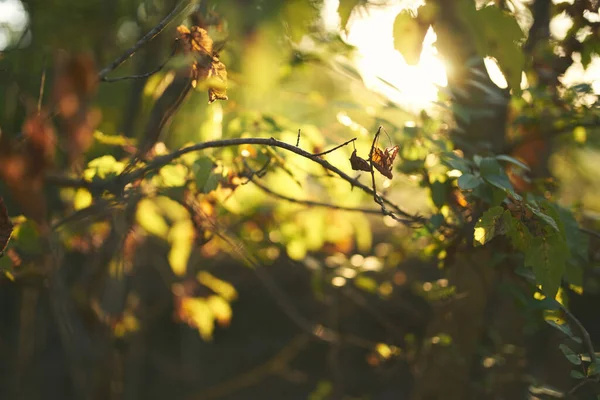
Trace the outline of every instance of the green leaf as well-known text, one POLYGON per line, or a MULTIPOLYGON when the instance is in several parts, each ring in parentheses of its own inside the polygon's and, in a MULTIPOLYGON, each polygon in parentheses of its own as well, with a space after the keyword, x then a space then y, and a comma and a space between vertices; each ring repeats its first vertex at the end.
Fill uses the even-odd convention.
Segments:
POLYGON ((477 177, 469 173, 465 173, 459 177, 457 182, 459 187, 463 190, 470 190, 475 188, 480 185, 484 181, 479 177, 477 177))
POLYGON ((556 329, 560 330, 563 333, 568 337, 577 343, 581 344, 582 343, 582 339, 581 338, 574 335, 570 328, 570 326, 565 323, 564 324, 560 324, 553 320, 546 319, 545 322, 556 329))
POLYGON ((530 169, 526 164, 515 158, 507 155, 497 155, 495 158, 498 160, 504 161, 515 165, 525 170, 529 171, 530 169))
POLYGON ((458 3, 457 15, 461 18, 466 27, 470 32, 470 36, 474 38, 477 51, 481 57, 489 56, 495 58, 510 87, 516 93, 520 93, 520 87, 522 72, 525 60, 521 47, 521 43, 525 37, 516 19, 496 6, 488 6, 476 11, 472 1, 463 0, 458 3))
POLYGON ((491 208, 485 212, 484 212, 482 216, 478 221, 475 227, 474 234, 474 245, 483 245, 491 240, 496 234, 496 225, 498 221, 502 215, 504 211, 503 207, 497 206, 491 208))
POLYGON ((533 238, 528 228, 520 219, 513 217, 510 211, 506 210, 502 216, 502 220, 505 235, 509 238, 513 247, 520 251, 524 252, 528 249, 532 239, 533 238))
POLYGON ((125 168, 125 164, 121 162, 116 160, 112 155, 106 155, 90 161, 87 166, 86 170, 84 172, 84 178, 87 180, 91 180, 96 177, 103 179, 108 176, 112 176, 120 174, 125 168))
POLYGON ((587 377, 582 373, 581 372, 576 370, 572 370, 570 373, 570 376, 575 379, 583 379, 587 377))
POLYGON ((556 232, 560 232, 560 230, 555 220, 551 217, 540 210, 539 206, 536 205, 538 204, 531 205, 533 204, 526 204, 526 206, 534 215, 554 229, 556 232))
POLYGON ((555 297, 561 282, 565 269, 566 262, 568 255, 568 249, 564 239, 560 234, 554 233, 547 236, 541 236, 533 238, 530 242, 529 248, 525 251, 525 265, 532 267, 536 278, 536 283, 542 286, 542 290, 547 297, 555 297))
POLYGON ((438 229, 444 222, 444 217, 443 215, 438 213, 431 216, 430 221, 433 226, 434 229, 438 229))
POLYGON ((21 223, 17 224, 14 229, 12 236, 15 243, 18 248, 23 251, 30 254, 38 254, 42 252, 42 245, 39 232, 37 225, 34 221, 27 219, 21 223))
POLYGON ((200 192, 205 193, 215 190, 218 185, 220 178, 216 174, 212 173, 214 166, 214 162, 210 158, 206 157, 201 157, 195 161, 192 167, 196 183, 197 188, 200 192))
POLYGON ((468 161, 452 152, 446 152, 441 155, 442 162, 450 167, 450 168, 458 170, 464 173, 468 173, 471 169, 468 161))
POLYGON ((363 0, 340 0, 338 8, 338 13, 340 17, 340 25, 341 29, 347 31, 347 25, 353 10, 357 5, 365 3, 363 0))
POLYGON ((180 187, 185 185, 188 172, 187 168, 181 164, 177 164, 173 165, 166 165, 160 169, 159 174, 162 179, 162 183, 164 187, 180 187))
POLYGON ((431 197, 434 204, 437 208, 443 207, 446 202, 447 188, 446 184, 438 181, 434 181, 430 186, 431 190, 431 197))
POLYGON ((371 293, 375 293, 377 291, 378 285, 376 281, 371 277, 366 276, 362 275, 358 275, 354 280, 354 282, 355 286, 361 289, 371 293))
POLYGON ((412 65, 416 65, 419 61, 422 49, 422 44, 428 29, 429 25, 420 21, 411 15, 409 11, 403 10, 396 16, 393 27, 394 46, 402 55, 407 64, 412 65))
POLYGON ((581 365, 582 362, 580 356, 577 354, 567 346, 565 344, 561 344, 560 343, 559 348, 563 353, 569 362, 570 362, 575 365, 581 365))

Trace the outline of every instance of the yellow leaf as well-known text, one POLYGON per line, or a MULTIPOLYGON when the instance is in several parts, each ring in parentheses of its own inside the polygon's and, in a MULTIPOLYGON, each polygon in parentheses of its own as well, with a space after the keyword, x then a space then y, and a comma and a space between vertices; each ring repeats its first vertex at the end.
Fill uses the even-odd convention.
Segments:
POLYGON ((174 273, 179 276, 184 275, 187 269, 188 260, 193 246, 195 231, 192 221, 188 219, 188 220, 179 221, 174 224, 169 233, 168 238, 171 244, 171 248, 168 255, 168 259, 171 267, 174 273))
POLYGON ((212 339, 212 334, 214 330, 214 320, 212 312, 206 300, 199 298, 189 298, 187 297, 182 299, 181 309, 185 320, 189 324, 197 328, 202 338, 207 341, 212 339))
POLYGON ((197 280, 202 284, 221 296, 228 301, 234 301, 237 297, 237 292, 235 288, 229 283, 219 279, 207 272, 202 271, 197 274, 197 280))
POLYGON ((151 199, 143 199, 138 204, 136 212, 136 219, 138 223, 145 231, 161 238, 166 238, 169 228, 158 207, 151 199))
POLYGON ((217 295, 213 295, 207 298, 207 302, 214 316, 214 317, 221 326, 228 326, 231 320, 232 312, 230 304, 222 297, 217 295))
POLYGON ((80 210, 90 206, 92 203, 92 196, 88 190, 87 189, 79 188, 76 193, 73 201, 73 205, 75 210, 80 210))

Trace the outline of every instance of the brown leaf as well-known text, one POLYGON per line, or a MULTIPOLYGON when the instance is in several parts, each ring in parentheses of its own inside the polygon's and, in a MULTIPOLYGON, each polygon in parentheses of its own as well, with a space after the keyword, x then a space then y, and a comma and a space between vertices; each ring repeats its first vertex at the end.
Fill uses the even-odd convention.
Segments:
POLYGON ((399 146, 395 146, 386 148, 385 150, 375 147, 372 154, 371 159, 373 165, 381 174, 390 179, 393 177, 392 170, 393 166, 393 162, 399 150, 399 146))
POLYGON ((353 170, 358 171, 363 171, 370 172, 371 168, 368 162, 364 159, 358 156, 357 153, 356 149, 355 149, 352 154, 350 158, 350 162, 353 170))
POLYGON ((177 29, 179 37, 183 44, 185 53, 188 54, 194 52, 212 56, 213 48, 213 41, 208 34, 206 30, 196 26, 189 28, 181 24, 177 29))
POLYGON ((220 61, 218 57, 214 56, 211 65, 208 75, 208 81, 209 87, 208 91, 209 99, 209 104, 217 100, 229 100, 226 93, 227 77, 227 73, 225 65, 220 61))
POLYGON ((13 225, 9 218, 8 211, 5 206, 2 197, 0 197, 0 255, 2 255, 9 241, 13 231, 13 225))
POLYGON ((209 99, 209 103, 219 100, 228 100, 226 92, 227 78, 226 66, 219 59, 213 46, 213 40, 208 34, 206 30, 196 26, 188 28, 182 25, 177 28, 179 36, 178 40, 182 41, 184 54, 192 54, 195 58, 190 73, 193 80, 192 85, 194 88, 200 82, 205 82, 208 91, 209 99))

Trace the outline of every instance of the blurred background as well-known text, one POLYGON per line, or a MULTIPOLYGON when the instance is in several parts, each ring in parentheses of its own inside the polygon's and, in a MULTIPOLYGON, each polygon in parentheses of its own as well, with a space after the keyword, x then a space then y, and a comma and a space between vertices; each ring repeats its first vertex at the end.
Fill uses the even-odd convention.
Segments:
MULTIPOLYGON (((148 0, 0 0, 0 193, 16 228, 0 263, 0 398, 13 399, 420 399, 482 399, 557 398, 578 383, 559 348, 563 335, 543 322, 552 313, 535 304, 531 293, 504 271, 475 284, 471 269, 453 277, 446 269, 453 263, 468 265, 450 238, 441 221, 460 222, 468 203, 454 182, 461 173, 452 158, 502 153, 531 166, 528 175, 509 175, 516 191, 538 193, 573 211, 579 222, 591 230, 600 227, 600 175, 598 171, 600 67, 600 16, 597 1, 499 0, 495 1, 397 0, 250 0, 192 1, 148 0), (328 162, 370 187, 371 174, 354 171, 348 160, 355 149, 365 159, 380 125, 379 147, 400 146, 391 179, 376 175, 377 189, 409 214, 426 218, 426 226, 408 226, 382 213, 372 197, 310 160, 283 151, 252 146, 228 147, 190 153, 118 194, 83 183, 114 177, 124 170, 137 144, 150 143, 156 156, 193 143, 236 138, 275 138, 316 154, 356 137, 357 141, 324 156, 328 162), (179 26, 204 28, 213 50, 207 52, 219 82, 196 78, 190 86, 190 56, 178 47, 185 39, 179 26), (445 315, 464 298, 473 306, 455 328, 445 315), (154 28, 155 34, 119 65, 112 63, 154 28), (302 199, 370 211, 360 212, 303 204, 302 199), (445 359, 428 356, 430 346, 450 349, 445 359)), ((575 277, 557 295, 585 325, 596 345, 600 342, 597 307, 600 287, 595 237, 581 241, 587 259, 573 268, 575 277)), ((595 398, 594 385, 577 393, 583 398, 595 398)), ((496 268, 498 259, 485 259, 485 270, 496 268)), ((508 261, 513 271, 523 258, 508 261)))

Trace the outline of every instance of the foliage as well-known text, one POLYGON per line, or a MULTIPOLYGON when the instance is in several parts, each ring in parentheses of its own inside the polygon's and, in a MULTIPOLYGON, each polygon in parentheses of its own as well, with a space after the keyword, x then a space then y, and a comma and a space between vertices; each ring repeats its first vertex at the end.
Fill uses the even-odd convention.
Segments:
MULTIPOLYGON (((100 335, 132 344, 155 326, 148 315, 156 308, 143 277, 146 269, 156 269, 170 320, 190 326, 205 341, 215 345, 223 331, 233 329, 245 299, 234 274, 222 267, 233 259, 249 268, 260 284, 300 331, 331 346, 333 376, 339 373, 338 349, 353 341, 370 352, 365 358, 372 368, 399 359, 427 377, 436 368, 466 369, 461 357, 489 362, 502 356, 521 386, 525 352, 497 350, 501 346, 521 346, 515 336, 540 333, 548 325, 564 336, 558 349, 573 367, 572 379, 597 382, 599 368, 589 332, 570 310, 570 297, 600 289, 592 247, 598 224, 589 211, 595 211, 598 186, 582 184, 585 152, 597 152, 598 98, 590 85, 566 85, 558 79, 566 70, 560 50, 578 54, 586 67, 599 47, 596 35, 578 35, 592 6, 583 1, 553 6, 552 13, 567 12, 575 21, 564 42, 539 39, 536 33, 540 0, 529 5, 534 24, 526 27, 510 1, 482 7, 472 0, 449 2, 430 0, 414 10, 399 10, 393 24, 393 45, 409 65, 418 65, 425 35, 431 27, 438 35, 436 49, 449 66, 449 82, 436 107, 414 114, 367 88, 357 68, 354 49, 346 41, 352 18, 376 5, 361 1, 339 1, 340 30, 327 31, 320 22, 321 2, 298 0, 287 2, 229 0, 163 10, 143 1, 136 15, 120 9, 125 22, 106 26, 105 37, 98 38, 100 27, 74 35, 67 27, 57 28, 46 3, 31 9, 30 33, 35 38, 51 31, 43 41, 52 48, 63 48, 53 68, 28 44, 2 54, 1 67, 17 77, 6 83, 8 96, 0 101, 7 112, 0 118, 0 255, 0 271, 17 284, 34 276, 31 286, 44 291, 43 280, 53 282, 50 290, 102 326, 100 335), (350 298, 393 334, 402 322, 379 313, 380 303, 404 307, 400 296, 422 299, 431 313, 418 329, 404 326, 406 333, 360 339, 345 331, 340 298, 350 298), (330 317, 304 318, 295 295, 279 288, 270 271, 280 265, 305 269, 310 276, 307 293, 330 317), (508 91, 495 86, 482 64, 485 56, 495 61, 507 80, 508 91), (428 268, 408 272, 411 261, 420 259, 428 268), (572 188, 583 194, 578 205, 565 192, 572 188), (105 55, 131 54, 130 61, 112 60, 105 55), (31 82, 40 75, 47 95, 31 82), (71 256, 83 260, 72 273, 71 256), (135 34, 127 34, 126 23, 136 25, 135 34), (60 271, 69 270, 75 277, 64 278, 60 271), (78 52, 87 46, 95 54, 78 52)), ((435 389, 415 372, 415 398, 427 398, 428 390, 450 390, 447 398, 461 398, 472 385, 457 388, 445 377, 435 389)), ((311 399, 340 395, 340 382, 319 378, 311 383, 311 399)), ((501 398, 494 371, 474 370, 463 373, 468 379, 487 374, 478 385, 501 398)), ((77 8, 95 13, 95 2, 77 8)), ((23 303, 22 316, 37 308, 23 303)), ((65 8, 72 2, 55 0, 65 8)), ((260 320, 260 310, 250 317, 260 320)))

